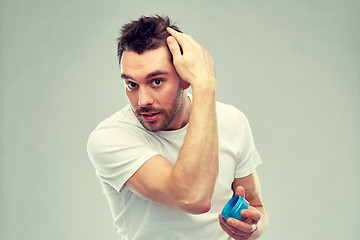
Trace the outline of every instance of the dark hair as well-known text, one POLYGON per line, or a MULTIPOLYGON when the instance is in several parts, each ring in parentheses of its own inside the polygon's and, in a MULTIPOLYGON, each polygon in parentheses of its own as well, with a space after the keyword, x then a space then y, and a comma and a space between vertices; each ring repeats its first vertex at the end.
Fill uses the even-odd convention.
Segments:
POLYGON ((137 20, 134 20, 129 23, 124 25, 121 29, 121 35, 117 40, 118 44, 117 49, 117 53, 120 63, 123 51, 128 50, 134 51, 140 54, 147 50, 155 49, 161 46, 166 45, 166 39, 170 36, 166 30, 167 27, 173 28, 175 30, 181 32, 179 28, 175 25, 171 23, 169 17, 165 16, 164 17, 157 15, 149 17, 143 16, 137 20))

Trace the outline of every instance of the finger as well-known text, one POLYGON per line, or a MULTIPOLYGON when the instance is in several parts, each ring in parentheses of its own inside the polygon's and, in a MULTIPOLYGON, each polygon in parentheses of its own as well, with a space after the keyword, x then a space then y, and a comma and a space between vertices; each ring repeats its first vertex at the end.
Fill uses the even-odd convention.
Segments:
POLYGON ((239 195, 243 197, 244 199, 245 197, 245 191, 244 187, 240 186, 238 186, 235 191, 235 195, 239 195))
POLYGON ((251 208, 251 206, 249 209, 245 209, 241 211, 241 216, 245 218, 253 220, 252 222, 256 223, 260 220, 262 216, 260 212, 255 208, 251 208))
POLYGON ((222 229, 231 237, 238 240, 247 239, 250 237, 251 237, 252 234, 248 234, 244 232, 240 231, 237 229, 227 224, 226 220, 220 215, 219 216, 219 223, 222 229))
POLYGON ((180 48, 178 43, 174 37, 171 36, 167 38, 167 44, 173 57, 174 61, 177 61, 181 59, 181 53, 180 48))
POLYGON ((250 232, 254 232, 257 228, 257 225, 256 224, 252 224, 252 231, 250 232))
POLYGON ((233 233, 231 230, 228 229, 227 225, 224 224, 220 222, 220 226, 224 231, 225 232, 233 239, 240 240, 245 240, 250 238, 246 237, 233 233))
POLYGON ((230 227, 229 229, 233 231, 234 233, 238 233, 243 232, 247 234, 251 234, 253 231, 253 224, 249 224, 245 222, 240 221, 233 218, 228 218, 226 222, 230 227))
POLYGON ((226 223, 222 217, 220 215, 219 217, 219 223, 221 227, 229 236, 234 238, 235 236, 235 234, 227 227, 225 223, 226 223))
POLYGON ((167 30, 168 33, 176 39, 176 40, 183 49, 183 50, 189 48, 193 47, 198 45, 198 44, 192 37, 188 35, 177 31, 173 29, 168 27, 167 30))
POLYGON ((224 224, 230 231, 239 235, 240 234, 244 236, 247 236, 252 233, 252 224, 249 224, 235 219, 230 217, 226 221, 220 214, 219 217, 220 223, 224 224))
POLYGON ((166 29, 169 34, 174 37, 178 40, 180 39, 184 39, 185 37, 184 38, 185 34, 183 33, 181 33, 169 27, 166 28, 166 29))

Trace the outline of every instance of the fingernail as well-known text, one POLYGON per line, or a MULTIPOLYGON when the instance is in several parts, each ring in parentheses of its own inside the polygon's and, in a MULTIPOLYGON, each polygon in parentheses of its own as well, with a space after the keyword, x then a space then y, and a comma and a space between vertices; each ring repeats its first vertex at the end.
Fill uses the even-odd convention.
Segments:
POLYGON ((233 219, 229 219, 228 222, 230 224, 235 224, 235 221, 233 219))
POLYGON ((251 232, 254 232, 256 230, 257 226, 258 225, 254 224, 253 223, 251 232))

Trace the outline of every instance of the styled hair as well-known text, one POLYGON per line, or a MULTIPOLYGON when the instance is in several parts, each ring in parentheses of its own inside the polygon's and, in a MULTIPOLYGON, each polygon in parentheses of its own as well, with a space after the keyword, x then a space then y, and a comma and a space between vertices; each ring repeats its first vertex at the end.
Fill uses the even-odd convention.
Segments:
POLYGON ((156 49, 163 45, 167 46, 166 39, 170 36, 166 30, 167 26, 179 32, 182 32, 177 26, 171 23, 168 16, 162 16, 156 15, 148 17, 142 16, 138 20, 134 20, 122 26, 120 33, 120 36, 117 40, 117 53, 119 60, 119 64, 120 64, 123 51, 128 50, 138 52, 136 53, 141 54, 147 50, 156 49))

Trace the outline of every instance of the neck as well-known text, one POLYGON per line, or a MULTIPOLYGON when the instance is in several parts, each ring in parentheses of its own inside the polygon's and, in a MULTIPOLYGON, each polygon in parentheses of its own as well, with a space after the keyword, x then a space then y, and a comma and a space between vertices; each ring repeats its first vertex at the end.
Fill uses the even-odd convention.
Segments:
POLYGON ((187 94, 187 92, 185 89, 182 96, 182 104, 178 113, 175 118, 166 130, 170 131, 173 130, 181 129, 182 128, 189 122, 191 110, 191 101, 187 94))

